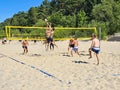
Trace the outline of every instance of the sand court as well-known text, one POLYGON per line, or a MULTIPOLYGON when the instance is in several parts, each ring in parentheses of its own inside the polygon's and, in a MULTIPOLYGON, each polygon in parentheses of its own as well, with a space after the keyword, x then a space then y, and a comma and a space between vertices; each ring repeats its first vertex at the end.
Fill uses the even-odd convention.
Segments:
POLYGON ((5 45, 0 44, 0 90, 50 90, 48 89, 55 90, 119 90, 120 86, 120 42, 113 42, 101 41, 100 63, 99 67, 94 63, 96 63, 96 59, 93 53, 93 59, 88 59, 88 50, 90 43, 90 41, 79 41, 79 49, 81 56, 76 55, 75 53, 73 57, 69 57, 67 54, 67 49, 68 41, 58 41, 55 43, 59 46, 53 51, 45 51, 45 47, 41 42, 37 42, 35 45, 33 42, 29 42, 28 50, 29 50, 28 54, 24 55, 22 54, 23 52, 21 42, 15 41, 11 41, 13 42, 8 43, 5 45))

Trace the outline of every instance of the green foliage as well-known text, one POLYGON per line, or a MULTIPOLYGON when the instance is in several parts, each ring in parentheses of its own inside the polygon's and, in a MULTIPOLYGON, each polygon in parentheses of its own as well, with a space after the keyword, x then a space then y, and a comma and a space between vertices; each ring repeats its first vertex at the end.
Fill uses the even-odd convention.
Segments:
POLYGON ((11 18, 10 23, 10 25, 17 26, 23 26, 28 24, 26 17, 27 18, 28 17, 26 13, 24 12, 18 12, 18 14, 16 14, 12 17, 14 18, 11 18))
POLYGON ((46 22, 44 20, 40 19, 38 21, 34 26, 41 27, 45 27, 46 26, 46 22))
POLYGON ((87 18, 86 13, 84 11, 80 11, 77 16, 78 23, 78 27, 82 27, 86 26, 86 22, 87 18))
POLYGON ((64 15, 60 12, 56 12, 58 13, 53 13, 50 18, 50 22, 54 24, 56 26, 62 27, 60 26, 65 27, 73 27, 73 24, 75 27, 75 17, 73 16, 67 15, 69 16, 62 16, 64 15))
POLYGON ((99 28, 101 28, 101 39, 106 39, 107 33, 108 31, 106 27, 106 23, 98 22, 94 20, 92 21, 91 22, 88 26, 93 27, 94 25, 97 29, 99 35, 99 28))
POLYGON ((87 30, 75 30, 75 37, 79 38, 82 37, 90 37, 92 34, 93 32, 94 34, 93 30, 89 30, 91 29, 87 30))
POLYGON ((27 23, 31 26, 34 25, 37 21, 37 8, 31 7, 33 8, 30 8, 29 12, 28 10, 28 19, 29 23, 27 23))
POLYGON ((103 2, 101 4, 95 5, 93 10, 92 14, 94 18, 97 22, 98 24, 100 22, 105 25, 105 30, 104 28, 105 32, 102 32, 107 34, 105 35, 110 35, 114 34, 114 33, 119 31, 120 29, 119 27, 120 23, 120 17, 119 19, 120 15, 119 16, 120 10, 119 12, 120 8, 120 2, 117 3, 113 1, 109 1, 103 0, 103 2))
POLYGON ((6 35, 5 36, 5 31, 4 30, 0 30, 0 39, 4 38, 6 35))
MULTIPOLYGON (((120 1, 118 0, 43 0, 43 2, 40 6, 36 7, 32 7, 26 12, 21 11, 16 14, 14 14, 12 18, 9 18, 4 21, 5 22, 0 23, 0 31, 1 35, 7 25, 20 26, 37 26, 44 27, 46 26, 45 19, 46 18, 56 27, 97 27, 97 28, 101 27, 102 33, 102 39, 103 39, 108 35, 110 35, 120 31, 120 1)), ((62 30, 56 30, 55 33, 55 37, 67 37, 74 36, 78 37, 85 36, 87 37, 91 32, 88 33, 87 31, 75 30, 66 30, 60 31, 62 30), (83 31, 84 33, 84 34, 82 33, 83 31)), ((37 31, 39 30, 27 30, 19 29, 18 31, 16 30, 13 31, 17 34, 18 33, 36 34, 40 34, 40 35, 44 36, 44 35, 43 31, 39 32, 37 31)))

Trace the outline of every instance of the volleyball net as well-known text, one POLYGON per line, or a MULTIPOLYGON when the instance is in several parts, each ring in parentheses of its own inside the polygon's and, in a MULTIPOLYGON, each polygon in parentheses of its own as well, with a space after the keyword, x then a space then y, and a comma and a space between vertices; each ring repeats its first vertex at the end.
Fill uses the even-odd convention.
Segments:
MULTIPOLYGON (((37 27, 21 26, 5 26, 6 36, 8 40, 26 40, 24 39, 31 40, 45 40, 45 33, 46 27, 37 27)), ((54 36, 54 40, 68 40, 68 39, 76 37, 77 38, 80 40, 89 40, 92 34, 93 33, 97 34, 97 32, 96 27, 85 27, 75 28, 59 27, 55 27, 54 36)))

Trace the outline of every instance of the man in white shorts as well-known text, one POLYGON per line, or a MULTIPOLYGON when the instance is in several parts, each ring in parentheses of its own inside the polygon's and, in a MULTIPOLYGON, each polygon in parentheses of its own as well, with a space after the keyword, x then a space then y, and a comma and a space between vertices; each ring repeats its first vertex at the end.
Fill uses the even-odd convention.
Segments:
POLYGON ((74 42, 73 40, 74 46, 71 51, 71 55, 73 58, 73 51, 79 55, 80 56, 79 52, 78 51, 78 43, 77 38, 74 38, 74 42))

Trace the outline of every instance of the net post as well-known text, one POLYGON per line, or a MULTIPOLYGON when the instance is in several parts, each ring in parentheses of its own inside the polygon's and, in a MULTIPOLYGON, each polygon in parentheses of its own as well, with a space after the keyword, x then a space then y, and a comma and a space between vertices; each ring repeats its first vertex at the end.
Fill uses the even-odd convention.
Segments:
POLYGON ((8 26, 5 26, 6 37, 8 40, 9 35, 8 34, 8 26))
POLYGON ((97 30, 95 26, 94 28, 94 32, 96 35, 97 37, 98 35, 97 30))
POLYGON ((100 26, 98 30, 100 31, 98 31, 99 35, 99 40, 101 40, 101 28, 100 26))

